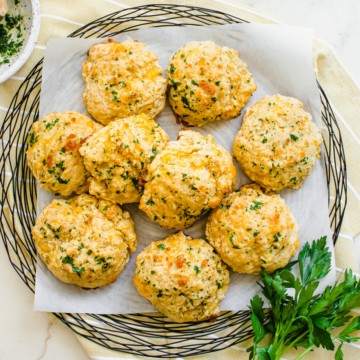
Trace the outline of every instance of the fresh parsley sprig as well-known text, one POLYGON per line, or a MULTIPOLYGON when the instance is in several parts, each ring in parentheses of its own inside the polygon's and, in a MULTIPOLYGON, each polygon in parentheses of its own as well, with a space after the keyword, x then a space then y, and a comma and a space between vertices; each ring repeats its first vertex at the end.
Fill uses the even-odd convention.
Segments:
POLYGON ((269 301, 270 309, 265 311, 263 299, 259 295, 254 296, 250 302, 250 318, 254 332, 253 346, 247 350, 251 353, 249 359, 270 360, 278 360, 289 350, 294 347, 301 347, 305 349, 296 359, 302 358, 316 347, 322 347, 329 350, 335 350, 334 340, 340 342, 335 355, 336 360, 343 359, 342 345, 346 342, 355 342, 360 338, 351 335, 356 331, 360 330, 360 317, 349 317, 349 312, 353 309, 360 306, 360 283, 353 274, 351 270, 346 270, 342 282, 337 281, 333 286, 327 286, 321 294, 314 294, 321 280, 329 273, 331 266, 331 254, 326 245, 326 237, 322 237, 312 242, 311 247, 307 242, 299 254, 298 260, 290 263, 285 267, 270 275, 262 270, 262 281, 259 285, 265 298, 269 301), (298 263, 300 276, 296 278, 290 270, 298 263), (338 335, 331 335, 332 329, 346 326, 338 335))

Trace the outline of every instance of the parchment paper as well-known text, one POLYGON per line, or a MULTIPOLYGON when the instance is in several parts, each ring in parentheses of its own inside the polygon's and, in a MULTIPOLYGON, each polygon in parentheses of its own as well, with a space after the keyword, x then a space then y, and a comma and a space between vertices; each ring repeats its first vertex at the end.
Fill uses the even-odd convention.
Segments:
MULTIPOLYGON (((212 40, 219 45, 237 49, 241 59, 247 63, 258 87, 247 107, 266 95, 281 94, 298 98, 304 103, 305 109, 312 114, 315 122, 321 127, 320 99, 312 65, 312 32, 307 29, 275 25, 238 24, 232 25, 205 27, 182 27, 145 29, 115 37, 119 42, 131 38, 145 43, 149 49, 157 53, 164 73, 170 58, 177 49, 192 40, 212 40)), ((168 234, 176 232, 163 229, 158 225, 150 221, 138 208, 138 204, 132 204, 123 207, 129 210, 134 220, 139 244, 136 253, 132 255, 128 265, 113 285, 93 290, 83 290, 75 286, 64 284, 53 277, 39 259, 36 276, 35 310, 54 312, 117 314, 117 313, 154 312, 152 305, 138 294, 133 284, 133 276, 136 254, 141 251, 152 241, 165 238, 168 234)), ((48 43, 43 69, 40 108, 40 118, 49 112, 73 110, 87 113, 82 97, 84 83, 81 74, 81 64, 86 59, 88 50, 93 44, 105 40, 95 39, 51 39, 48 43)), ((318 161, 311 175, 305 182, 300 190, 285 190, 280 193, 291 209, 299 225, 301 244, 324 235, 328 236, 328 246, 332 249, 331 233, 329 225, 326 178, 323 159, 318 161)), ((250 275, 243 275, 232 273, 229 289, 221 305, 222 310, 244 310, 248 308, 250 298, 260 290, 256 282, 260 278, 250 275)), ((204 134, 212 134, 217 142, 231 152, 234 137, 241 124, 242 115, 238 118, 193 129, 204 134)), ((170 136, 175 141, 181 125, 177 125, 168 104, 159 117, 158 122, 170 136)), ((205 217, 192 227, 183 231, 187 235, 204 238, 205 217)), ((55 197, 39 187, 38 192, 38 212, 55 197)), ((243 174, 234 159, 237 170, 237 187, 249 182, 248 178, 243 174)), ((335 274, 334 261, 332 271, 322 283, 322 287, 334 281, 335 274)))

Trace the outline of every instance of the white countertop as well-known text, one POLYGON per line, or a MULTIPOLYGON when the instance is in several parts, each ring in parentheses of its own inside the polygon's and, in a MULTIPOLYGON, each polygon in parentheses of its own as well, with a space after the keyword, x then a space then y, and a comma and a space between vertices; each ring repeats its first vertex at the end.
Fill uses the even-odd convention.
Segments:
MULTIPOLYGON (((0 300, 0 316, 2 325, 0 329, 0 360, 85 360, 89 358, 80 345, 70 330, 61 324, 53 324, 45 313, 33 312, 33 295, 25 286, 12 268, 5 253, 3 245, 0 244, 0 283, 2 284, 0 300)), ((360 2, 356 0, 305 0, 301 1, 289 0, 241 0, 238 5, 244 5, 272 18, 288 24, 313 28, 315 37, 323 39, 334 48, 339 58, 357 83, 360 84, 360 68, 359 64, 360 56, 360 2)), ((226 4, 226 0, 218 1, 226 4)))

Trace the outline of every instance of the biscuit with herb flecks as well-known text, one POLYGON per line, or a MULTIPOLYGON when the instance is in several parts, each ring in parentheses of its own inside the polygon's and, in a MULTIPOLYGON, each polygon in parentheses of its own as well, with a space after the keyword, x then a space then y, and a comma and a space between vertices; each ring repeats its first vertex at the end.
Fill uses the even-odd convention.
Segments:
POLYGON ((139 208, 145 212, 149 218, 160 224, 162 227, 180 229, 187 228, 210 210, 218 206, 223 198, 233 190, 235 185, 236 171, 230 153, 221 146, 215 142, 212 135, 205 136, 192 130, 179 131, 178 140, 169 142, 148 167, 147 172, 144 177, 145 185, 139 208))
POLYGON ((41 187, 51 192, 65 196, 68 196, 74 193, 79 194, 88 190, 88 184, 87 180, 90 175, 86 169, 79 151, 80 146, 97 130, 101 128, 102 126, 83 114, 76 112, 66 111, 68 112, 56 112, 48 114, 33 124, 28 136, 27 162, 34 176, 40 183, 41 187))
POLYGON ((256 89, 256 85, 251 74, 248 70, 246 64, 240 59, 237 50, 225 47, 221 47, 210 41, 191 41, 175 52, 170 61, 167 70, 169 93, 169 102, 174 112, 186 123, 193 126, 201 126, 215 121, 226 120, 239 116, 240 112, 256 89))
POLYGON ((91 47, 87 59, 82 66, 82 74, 85 81, 85 88, 83 96, 87 110, 96 120, 105 125, 115 119, 123 118, 143 113, 154 119, 164 109, 166 97, 166 80, 162 73, 162 70, 158 62, 158 56, 146 48, 145 44, 132 40, 121 42, 110 40, 105 43, 100 43, 91 47))
POLYGON ((64 282, 86 288, 95 288, 113 283, 125 267, 131 254, 136 250, 137 242, 133 222, 129 213, 110 201, 99 200, 89 194, 82 194, 68 200, 56 199, 42 211, 32 230, 32 235, 40 258, 55 277, 64 282))
POLYGON ((260 274, 262 267, 268 274, 286 265, 294 255, 299 245, 299 231, 298 226, 290 210, 283 199, 277 194, 264 193, 258 184, 242 186, 238 192, 233 192, 223 200, 220 206, 211 212, 206 227, 206 238, 227 265, 237 272, 251 274, 260 274))
POLYGON ((229 273, 226 267, 210 245, 204 239, 193 239, 180 232, 162 240, 153 242, 137 256, 134 283, 140 295, 149 300, 155 308, 175 322, 195 322, 215 318, 219 313, 219 306, 226 293, 229 282, 229 273))
POLYGON ((277 95, 273 96, 266 96, 246 110, 242 125, 235 138, 233 145, 234 154, 247 176, 267 190, 279 191, 285 188, 298 189, 310 174, 312 169, 315 165, 316 159, 320 158, 320 148, 322 141, 321 135, 310 114, 303 109, 303 104, 295 98, 277 95))
POLYGON ((113 121, 97 132, 82 145, 80 152, 84 159, 84 164, 91 174, 89 192, 97 197, 113 201, 122 204, 136 202, 140 201, 140 197, 143 191, 143 186, 141 179, 151 161, 155 158, 156 154, 164 148, 169 139, 168 135, 165 132, 156 122, 145 115, 139 115, 113 121))

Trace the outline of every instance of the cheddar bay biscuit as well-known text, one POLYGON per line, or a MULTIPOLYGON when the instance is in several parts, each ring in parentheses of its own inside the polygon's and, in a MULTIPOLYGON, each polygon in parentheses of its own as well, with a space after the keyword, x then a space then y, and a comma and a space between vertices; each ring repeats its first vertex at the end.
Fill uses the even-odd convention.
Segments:
POLYGON ((34 176, 40 183, 41 187, 51 192, 66 196, 76 193, 81 193, 87 191, 88 187, 87 179, 90 175, 84 165, 83 160, 79 152, 80 147, 94 132, 102 127, 90 118, 82 114, 75 112, 68 111, 66 112, 56 112, 48 114, 33 124, 29 133, 28 139, 27 162, 34 176))
POLYGON ((273 96, 266 96, 250 107, 245 114, 242 125, 235 138, 233 146, 234 155, 249 178, 258 183, 267 190, 279 191, 285 188, 291 188, 296 189, 300 188, 303 182, 310 174, 315 164, 316 159, 320 158, 320 146, 322 142, 322 137, 310 114, 304 111, 302 102, 294 98, 277 95, 273 96))
POLYGON ((180 229, 189 227, 204 214, 209 210, 218 206, 222 199, 233 190, 235 184, 236 172, 231 155, 222 146, 216 144, 212 135, 205 136, 193 130, 180 131, 178 140, 169 142, 148 167, 146 176, 144 178, 145 182, 144 193, 141 198, 139 208, 145 212, 151 219, 159 223, 162 227, 180 229))
POLYGON ((91 195, 83 194, 68 200, 56 199, 42 211, 32 230, 33 239, 41 259, 56 278, 66 283, 74 284, 84 288, 95 288, 113 283, 124 268, 128 261, 131 253, 135 251, 137 244, 133 221, 127 211, 122 211, 120 207, 111 202, 97 199, 91 195))
POLYGON ((238 116, 256 88, 253 78, 247 69, 247 65, 240 59, 236 50, 225 47, 220 47, 210 41, 191 41, 175 52, 170 61, 167 69, 169 92, 169 102, 174 111, 179 117, 190 125, 201 126, 214 121, 231 119, 238 116))
POLYGON ((109 39, 109 42, 93 45, 89 52, 88 59, 83 63, 82 74, 85 81, 85 89, 83 95, 84 101, 88 111, 96 120, 105 125, 113 120, 143 113, 155 118, 163 109, 165 105, 166 80, 162 74, 162 70, 159 64, 157 55, 146 49, 145 45, 132 39, 120 43, 109 39))
POLYGON ((294 255, 299 245, 299 231, 298 226, 290 210, 283 199, 277 194, 264 194, 258 184, 242 186, 238 192, 234 192, 224 199, 219 207, 211 212, 206 227, 206 238, 215 249, 225 263, 237 272, 251 274, 259 274, 262 268, 269 273, 285 266, 294 255))
POLYGON ((113 121, 97 132, 81 147, 80 152, 84 158, 84 164, 91 174, 90 185, 89 192, 97 197, 113 201, 120 204, 138 202, 143 190, 143 186, 141 182, 141 178, 148 165, 154 158, 156 154, 164 148, 169 138, 162 128, 146 115, 139 115, 113 121))
POLYGON ((181 232, 170 236, 163 240, 153 242, 137 256, 134 283, 140 295, 149 300, 155 308, 172 320, 178 322, 190 322, 206 320, 217 316, 219 312, 219 306, 226 293, 229 282, 229 273, 226 267, 210 245, 204 239, 192 239, 181 232))

